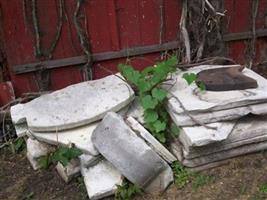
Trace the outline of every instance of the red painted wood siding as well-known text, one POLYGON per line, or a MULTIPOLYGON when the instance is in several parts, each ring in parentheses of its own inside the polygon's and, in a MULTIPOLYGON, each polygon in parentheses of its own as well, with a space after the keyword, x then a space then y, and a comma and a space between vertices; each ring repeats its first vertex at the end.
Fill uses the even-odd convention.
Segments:
MULTIPOLYGON (((160 0, 86 0, 85 7, 81 8, 87 20, 86 27, 89 35, 93 53, 112 51, 116 51, 131 47, 158 44, 160 39, 160 0)), ((39 90, 36 77, 33 73, 15 75, 12 71, 12 66, 19 64, 24 64, 39 61, 35 58, 33 46, 34 38, 31 29, 24 19, 22 0, 0 0, 0 25, 3 36, 4 50, 7 57, 11 78, 17 96, 27 92, 39 90)), ((68 21, 64 20, 62 33, 53 55, 53 59, 65 58, 75 56, 83 55, 73 23, 73 16, 76 4, 76 0, 65 0, 65 8, 68 21)), ((241 32, 251 30, 251 0, 225 0, 226 18, 227 25, 226 29, 227 33, 241 32)), ((56 0, 37 0, 38 4, 37 8, 38 18, 40 22, 40 30, 42 38, 41 43, 43 48, 48 48, 56 32, 58 10, 57 12, 56 0)), ((162 35, 162 42, 167 42, 176 40, 181 10, 181 4, 182 0, 163 0, 165 29, 162 35)), ((50 70, 50 89, 53 90, 62 88, 68 85, 82 81, 81 71, 79 66, 71 66, 62 68, 50 70)), ((229 42, 229 55, 239 62, 244 63, 245 57, 246 41, 237 41, 235 42, 229 42)), ((104 66, 115 72, 118 63, 125 62, 125 59, 115 59, 103 62, 95 63, 93 67, 94 71, 94 78, 101 78, 109 73, 99 68, 99 64, 104 66)), ((137 59, 132 61, 134 66, 139 69, 152 64, 159 59, 159 54, 147 54, 145 59, 137 59)), ((259 13, 257 19, 257 28, 264 28, 264 20, 267 10, 267 0, 260 0, 259 7, 259 13)), ((266 59, 267 47, 266 38, 262 38, 257 41, 257 57, 258 61, 266 59)))

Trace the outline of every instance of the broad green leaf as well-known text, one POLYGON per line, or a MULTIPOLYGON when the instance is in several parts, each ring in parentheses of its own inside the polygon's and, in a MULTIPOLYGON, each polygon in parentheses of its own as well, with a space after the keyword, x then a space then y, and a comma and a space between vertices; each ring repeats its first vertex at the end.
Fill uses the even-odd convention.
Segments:
POLYGON ((153 125, 157 133, 158 133, 165 130, 166 128, 166 123, 164 122, 160 122, 162 121, 158 120, 154 122, 153 125))
POLYGON ((162 101, 166 98, 167 94, 167 93, 164 89, 154 88, 152 91, 152 96, 156 99, 161 102, 162 101))
POLYGON ((141 99, 142 105, 145 110, 148 109, 153 109, 157 106, 158 102, 157 99, 153 98, 152 97, 151 95, 147 95, 145 96, 141 99))
POLYGON ((137 85, 140 93, 141 91, 141 93, 149 91, 152 87, 151 83, 147 81, 143 80, 139 80, 138 84, 137 85))
POLYGON ((148 75, 154 74, 153 73, 155 69, 154 67, 150 66, 151 67, 146 67, 141 73, 144 77, 148 75))
POLYGON ((141 75, 139 71, 135 70, 132 66, 120 64, 118 67, 119 70, 126 79, 132 83, 136 85, 138 84, 139 79, 141 75))
POLYGON ((145 122, 148 123, 154 122, 158 119, 158 115, 156 111, 151 109, 149 109, 145 111, 144 116, 145 122))
POLYGON ((182 77, 187 81, 188 85, 190 85, 195 81, 197 77, 196 74, 192 73, 184 73, 182 77))

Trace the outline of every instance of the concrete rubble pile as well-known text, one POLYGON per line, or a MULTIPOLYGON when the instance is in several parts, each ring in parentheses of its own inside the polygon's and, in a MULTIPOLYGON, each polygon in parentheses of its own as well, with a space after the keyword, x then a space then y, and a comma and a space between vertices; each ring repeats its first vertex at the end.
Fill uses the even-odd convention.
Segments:
POLYGON ((124 178, 126 178, 149 193, 161 193, 168 187, 173 180, 173 174, 169 164, 177 159, 162 145, 136 120, 131 115, 130 107, 135 98, 132 88, 117 75, 113 75, 97 80, 80 83, 65 88, 42 96, 24 104, 18 104, 11 107, 11 116, 18 137, 28 137, 27 142, 27 157, 35 171, 40 168, 38 161, 39 158, 55 151, 58 146, 74 146, 84 152, 81 156, 72 160, 65 166, 59 162, 56 166, 56 170, 65 182, 69 182, 73 177, 82 175, 90 199, 100 199, 112 195, 116 192, 118 186, 122 184, 124 178))
MULTIPOLYGON (((250 70, 245 68, 242 72, 247 76, 257 81, 257 87, 243 90, 217 91, 200 91, 195 84, 188 85, 182 77, 185 72, 177 71, 172 81, 166 85, 169 95, 166 107, 173 121, 181 130, 179 137, 170 144, 171 153, 144 128, 143 111, 131 87, 122 79, 120 74, 108 76, 102 79, 75 84, 60 90, 42 96, 24 104, 18 104, 11 107, 11 116, 18 137, 27 137, 27 156, 34 170, 40 169, 38 159, 43 156, 55 151, 57 146, 74 146, 84 152, 81 156, 72 160, 64 167, 60 162, 56 166, 56 170, 65 182, 69 182, 72 178, 81 174, 84 179, 85 185, 90 199, 100 199, 114 194, 125 178, 143 189, 147 193, 161 193, 173 182, 173 174, 170 164, 177 160, 190 169, 197 171, 216 166, 226 162, 228 158, 244 154, 267 149, 267 92, 267 80, 250 70)), ((218 66, 204 65, 189 69, 188 73, 196 73, 208 69, 224 68, 228 66, 218 66)))
MULTIPOLYGON (((171 145, 172 151, 181 163, 192 170, 198 171, 210 168, 227 162, 229 158, 266 149, 267 145, 267 80, 256 73, 249 69, 245 68, 242 72, 245 76, 249 77, 257 81, 257 87, 248 89, 223 91, 200 91, 195 84, 188 85, 182 77, 185 72, 177 72, 175 83, 170 89, 170 97, 167 104, 168 111, 173 121, 181 128, 181 132, 179 136, 171 145)), ((238 66, 215 66, 205 65, 192 68, 185 73, 196 73, 209 69, 217 69, 227 67, 240 67, 238 66)))

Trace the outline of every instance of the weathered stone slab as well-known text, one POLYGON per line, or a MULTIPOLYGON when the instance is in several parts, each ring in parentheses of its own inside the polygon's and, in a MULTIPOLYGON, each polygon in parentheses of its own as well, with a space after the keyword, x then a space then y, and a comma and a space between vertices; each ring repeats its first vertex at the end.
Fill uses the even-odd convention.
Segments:
POLYGON ((28 129, 27 124, 24 123, 15 125, 14 126, 16 133, 17 137, 23 137, 27 135, 27 133, 28 129))
POLYGON ((31 155, 34 158, 39 158, 39 157, 47 155, 47 154, 52 152, 55 151, 55 147, 38 141, 39 140, 34 140, 30 138, 28 138, 26 142, 27 149, 27 153, 31 155))
POLYGON ((240 147, 231 149, 229 150, 213 153, 208 155, 192 159, 184 159, 182 162, 182 164, 188 167, 195 167, 218 161, 219 161, 234 157, 251 153, 264 150, 267 149, 267 141, 253 144, 244 145, 240 147))
POLYGON ((106 160, 102 160, 96 165, 92 167, 86 168, 81 168, 81 172, 84 178, 84 180, 88 195, 91 200, 94 200, 101 199, 108 196, 115 194, 116 189, 117 191, 117 186, 122 184, 123 178, 119 171, 109 162, 106 160))
POLYGON ((109 161, 129 180, 140 187, 144 187, 150 183, 161 171, 165 169, 166 162, 162 159, 140 138, 130 128, 118 114, 111 112, 104 117, 102 121, 93 132, 92 140, 95 146, 102 155, 109 161))
MULTIPOLYGON (((258 88, 252 89, 229 91, 216 92, 210 91, 200 91, 195 84, 188 85, 182 77, 185 72, 178 73, 175 85, 171 86, 170 90, 171 96, 178 97, 181 102, 186 109, 190 112, 194 113, 215 111, 216 110, 221 110, 244 106, 259 103, 267 102, 267 80, 262 77, 256 73, 249 69, 246 68, 241 72, 245 75, 258 81, 258 88)), ((171 97, 168 101, 169 107, 177 113, 180 114, 184 113, 184 111, 175 97, 171 97)), ((204 70, 209 69, 213 69, 225 67, 230 67, 228 66, 221 66, 203 65, 198 67, 194 67, 185 73, 197 73, 204 70)))
POLYGON ((229 136, 233 129, 235 125, 235 122, 217 122, 219 123, 215 123, 207 124, 211 127, 217 128, 215 129, 210 129, 203 126, 184 127, 183 126, 179 135, 179 139, 185 148, 191 148, 196 147, 205 146, 209 144, 219 142, 224 140, 229 136))
POLYGON ((72 179, 80 174, 80 164, 79 159, 73 159, 66 165, 68 166, 64 166, 59 162, 57 163, 56 168, 57 171, 63 180, 67 183, 71 181, 72 179))
POLYGON ((11 116, 14 124, 18 124, 27 122, 29 129, 33 131, 42 132, 59 131, 86 125, 95 121, 102 119, 105 114, 110 111, 116 112, 130 103, 134 98, 134 92, 127 83, 114 75, 110 75, 102 79, 80 83, 79 83, 40 97, 33 100, 25 104, 19 104, 11 107, 11 116))
POLYGON ((85 126, 77 128, 64 131, 56 132, 39 133, 31 131, 28 131, 28 134, 31 135, 41 141, 51 144, 56 145, 61 144, 59 145, 70 146, 70 144, 74 144, 75 146, 81 150, 86 154, 89 154, 95 156, 99 154, 99 153, 94 146, 91 139, 92 135, 92 133, 96 127, 98 123, 99 122, 95 122, 95 123, 85 126))
POLYGON ((221 91, 238 90, 242 90, 252 88, 258 88, 257 81, 249 77, 245 76, 242 72, 243 68, 244 70, 244 66, 239 67, 229 67, 225 68, 213 69, 204 70, 198 73, 197 76, 197 83, 201 83, 205 85, 205 89, 211 91, 221 91))
POLYGON ((173 174, 172 170, 170 166, 166 166, 165 170, 162 171, 148 186, 144 189, 146 193, 153 194, 153 195, 158 194, 160 194, 164 192, 167 188, 173 181, 173 174))
POLYGON ((178 159, 176 159, 176 157, 171 154, 164 146, 147 131, 141 124, 132 117, 128 117, 127 120, 127 122, 132 129, 133 130, 135 131, 137 135, 144 139, 151 148, 157 153, 166 161, 169 163, 171 163, 178 159))
MULTIPOLYGON (((199 113, 193 113, 192 116, 198 121, 202 123, 211 123, 221 121, 232 120, 237 119, 244 116, 249 114, 262 115, 267 114, 267 103, 259 103, 261 104, 250 105, 229 109, 224 110, 199 113)), ((192 126, 196 125, 196 122, 191 119, 188 115, 184 114, 177 114, 175 111, 168 107, 168 111, 173 121, 179 126, 192 126)))
POLYGON ((267 120, 266 116, 247 116, 239 121, 232 132, 231 133, 228 138, 221 142, 201 147, 195 148, 190 147, 185 145, 183 147, 183 154, 185 158, 190 159, 206 155, 213 153, 231 149, 234 148, 244 145, 245 145, 267 141, 267 120))
POLYGON ((49 153, 53 152, 55 149, 55 147, 40 142, 36 140, 34 140, 30 138, 28 138, 26 142, 27 150, 27 155, 26 153, 27 158, 29 161, 33 169, 36 170, 40 169, 41 166, 39 165, 38 160, 41 156, 44 156, 48 154, 49 153))

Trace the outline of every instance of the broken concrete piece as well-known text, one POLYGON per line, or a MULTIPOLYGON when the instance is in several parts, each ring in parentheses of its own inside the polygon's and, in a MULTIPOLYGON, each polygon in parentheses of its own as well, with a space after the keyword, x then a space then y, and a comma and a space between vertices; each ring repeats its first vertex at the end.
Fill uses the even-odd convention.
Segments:
POLYGON ((83 155, 79 156, 81 167, 86 168, 88 168, 95 165, 96 164, 101 160, 103 159, 103 157, 99 155, 98 156, 94 156, 85 154, 81 154, 83 155))
POLYGON ((229 136, 233 129, 235 125, 235 121, 233 122, 222 122, 207 124, 211 127, 217 128, 215 129, 210 129, 203 126, 183 127, 179 135, 179 139, 182 144, 187 148, 197 147, 202 146, 204 146, 208 144, 219 142, 224 140, 229 136))
POLYGON ((55 147, 52 146, 38 141, 39 140, 34 140, 30 138, 28 138, 26 143, 27 147, 27 153, 31 155, 34 158, 38 158, 42 156, 44 156, 54 151, 55 151, 55 147))
POLYGON ((95 123, 85 126, 77 128, 59 132, 53 132, 41 133, 29 131, 28 132, 29 135, 32 135, 39 140, 50 144, 56 145, 60 144, 66 146, 70 146, 70 144, 74 144, 75 146, 76 147, 83 151, 85 154, 89 154, 95 156, 99 154, 99 153, 94 146, 91 140, 92 133, 93 131, 96 127, 98 123, 99 122, 95 122, 95 123))
MULTIPOLYGON (((261 103, 259 104, 251 105, 223 110, 217 111, 205 112, 195 113, 191 113, 191 114, 198 122, 203 123, 211 123, 221 121, 232 120, 237 119, 248 114, 263 115, 267 113, 267 103, 261 103)), ((177 114, 172 108, 168 107, 168 111, 173 121, 179 126, 192 126, 196 125, 196 121, 194 121, 186 114, 177 114)))
POLYGON ((165 160, 169 163, 171 163, 178 159, 174 156, 156 139, 137 121, 132 117, 128 117, 127 120, 127 122, 130 126, 137 134, 139 136, 145 140, 149 146, 165 160))
POLYGON ((173 181, 173 174, 172 170, 170 166, 166 166, 165 170, 162 171, 149 185, 145 188, 145 192, 155 195, 156 194, 162 194, 173 181))
POLYGON ((92 140, 95 146, 102 155, 109 161, 129 180, 140 187, 144 187, 150 183, 161 171, 165 169, 166 162, 162 159, 140 138, 130 128, 118 114, 111 112, 109 112, 103 119, 102 121, 93 132, 92 140))
MULTIPOLYGON (((258 87, 254 89, 239 90, 231 91, 217 92, 209 91, 199 92, 199 90, 195 84, 188 85, 186 81, 182 77, 185 72, 178 73, 175 85, 171 87, 169 92, 171 93, 170 98, 168 101, 169 107, 179 114, 185 113, 179 102, 180 101, 188 112, 208 112, 218 110, 228 109, 248 105, 259 103, 267 102, 267 80, 256 73, 249 69, 246 68, 241 72, 245 75, 256 80, 258 84, 258 87), (176 98, 180 99, 178 102, 176 98)), ((221 66, 203 65, 201 66, 192 68, 186 73, 197 73, 204 70, 209 69, 214 69, 218 68, 229 67, 230 66, 221 66)))
POLYGON ((86 125, 92 122, 102 119, 105 114, 110 111, 118 111, 130 103, 134 98, 134 92, 128 84, 116 76, 112 75, 101 79, 79 83, 54 92, 46 95, 43 95, 25 104, 19 104, 11 107, 11 116, 14 124, 18 124, 27 122, 28 127, 31 131, 42 132, 47 132, 64 130, 81 126, 86 125))
POLYGON ((257 81, 249 77, 245 76, 242 72, 244 68, 244 66, 240 66, 238 67, 229 67, 216 69, 212 69, 204 70, 198 73, 197 76, 197 83, 201 83, 205 85, 205 89, 211 91, 221 91, 238 90, 242 90, 252 88, 257 88, 257 81))
POLYGON ((109 162, 106 160, 102 160, 96 165, 92 167, 86 168, 81 168, 81 172, 84 178, 84 180, 88 195, 91 200, 95 200, 99 199, 115 194, 115 192, 117 188, 117 186, 122 184, 123 178, 119 171, 109 162))
POLYGON ((28 138, 26 142, 27 150, 27 158, 29 161, 34 170, 40 169, 41 166, 40 166, 38 162, 38 158, 45 156, 50 153, 54 151, 55 151, 55 147, 51 146, 30 138, 28 138))
POLYGON ((63 180, 67 183, 74 177, 79 175, 80 173, 80 164, 79 159, 73 159, 66 165, 68 166, 62 166, 64 165, 59 162, 57 163, 56 168, 57 171, 63 180))
POLYGON ((14 126, 16 133, 17 137, 23 137, 27 135, 27 133, 28 129, 27 124, 23 123, 24 124, 20 124, 14 125, 14 126))
POLYGON ((39 165, 38 159, 33 157, 28 151, 26 154, 27 158, 31 165, 34 170, 37 170, 41 168, 40 163, 39 165))

